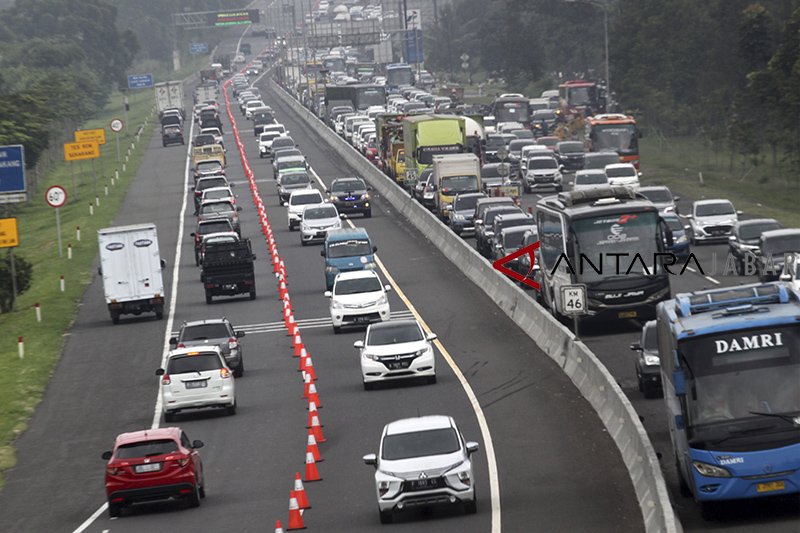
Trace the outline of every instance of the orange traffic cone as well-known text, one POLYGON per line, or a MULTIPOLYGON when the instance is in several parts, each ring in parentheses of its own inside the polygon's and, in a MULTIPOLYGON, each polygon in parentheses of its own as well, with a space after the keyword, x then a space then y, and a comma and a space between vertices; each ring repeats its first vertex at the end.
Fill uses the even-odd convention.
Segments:
POLYGON ((311 452, 314 458, 315 462, 321 462, 325 459, 322 459, 318 448, 316 440, 312 432, 309 431, 307 442, 307 453, 311 452))
POLYGON ((289 504, 289 519, 287 531, 306 529, 303 523, 302 514, 299 507, 297 499, 291 496, 289 504))
MULTIPOLYGON (((309 388, 308 401, 316 404, 317 408, 322 408, 322 404, 320 402, 316 387, 314 383, 312 383, 309 388)), ((312 372, 311 376, 312 380, 316 380, 314 375, 312 372)), ((311 368, 313 369, 313 365, 311 368)))
POLYGON ((326 442, 325 438, 322 431, 322 427, 320 423, 318 415, 314 415, 312 418, 311 431, 312 431, 316 441, 319 443, 326 442))
POLYGON ((313 362, 310 356, 307 356, 304 361, 305 361, 303 368, 305 372, 311 375, 312 380, 316 381, 317 377, 314 368, 313 362))
POLYGON ((287 335, 290 335, 291 328, 293 327, 295 323, 295 319, 292 313, 289 317, 287 328, 287 335))
POLYGON ((302 397, 303 399, 307 399, 308 397, 310 386, 312 383, 311 375, 308 373, 304 372, 303 374, 304 382, 304 392, 302 397))
POLYGON ((296 323, 293 327, 292 334, 292 336, 296 336, 299 335, 300 331, 300 329, 298 325, 296 323))
POLYGON ((284 529, 282 527, 280 520, 277 520, 275 526, 275 533, 284 533, 284 529))
POLYGON ((307 498, 300 474, 299 472, 296 472, 294 484, 294 490, 295 496, 301 509, 310 509, 311 507, 307 498))
POLYGON ((305 371, 306 359, 309 357, 307 352, 305 348, 302 348, 300 354, 298 372, 303 372, 305 371))
MULTIPOLYGON (((295 334, 293 338, 294 352, 293 357, 300 357, 301 350, 304 346, 301 337, 299 334, 295 334)), ((296 325, 292 328, 296 330, 297 326, 296 325)))
POLYGON ((308 452, 306 453, 305 470, 305 482, 311 482, 323 480, 322 479, 319 474, 313 454, 314 453, 308 452))
POLYGON ((286 295, 287 293, 287 288, 286 284, 284 280, 280 280, 279 291, 279 299, 283 299, 286 295))
MULTIPOLYGON (((307 429, 312 428, 313 424, 313 418, 318 416, 318 411, 315 402, 309 402, 308 407, 308 414, 307 429)), ((319 424, 319 417, 317 421, 319 424)))

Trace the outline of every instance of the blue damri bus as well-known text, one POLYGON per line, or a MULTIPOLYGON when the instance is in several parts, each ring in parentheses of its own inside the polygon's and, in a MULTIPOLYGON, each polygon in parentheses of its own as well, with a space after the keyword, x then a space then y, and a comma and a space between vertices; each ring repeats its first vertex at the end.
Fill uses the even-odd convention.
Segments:
POLYGON ((800 492, 800 293, 783 283, 765 283, 684 293, 657 306, 658 341, 662 378, 670 432, 682 493, 701 503, 704 518, 713 519, 719 510, 715 503, 720 501, 758 498, 800 492))

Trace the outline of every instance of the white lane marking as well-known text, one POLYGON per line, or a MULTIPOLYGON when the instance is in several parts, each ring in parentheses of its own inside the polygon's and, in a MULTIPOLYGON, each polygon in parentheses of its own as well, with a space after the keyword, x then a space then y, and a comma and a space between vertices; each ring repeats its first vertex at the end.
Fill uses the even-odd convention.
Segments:
POLYGON ((709 276, 705 276, 703 277, 709 281, 713 282, 715 284, 719 284, 721 283, 717 280, 709 276))
MULTIPOLYGON (((488 424, 479 401, 473 390, 456 362, 446 349, 440 339, 435 339, 434 343, 458 379, 468 398, 478 421, 485 447, 488 469, 492 510, 491 533, 501 533, 501 510, 499 486, 499 477, 493 443, 488 424)), ((427 332, 431 332, 430 328, 393 278, 376 253, 375 261, 393 288, 396 294, 405 304, 409 310, 427 332)), ((314 169, 309 166, 309 170, 325 191, 326 186, 314 169)), ((352 229, 356 227, 348 217, 346 221, 352 229)))
POLYGON ((104 502, 96 511, 79 526, 75 529, 73 533, 81 533, 87 529, 102 513, 106 511, 108 507, 108 503, 104 502))
POLYGON ((693 268, 689 266, 685 266, 687 267, 685 268, 691 272, 696 273, 697 271, 693 268))
MULTIPOLYGON (((246 333, 259 332, 267 332, 272 330, 281 331, 285 331, 285 325, 283 321, 275 322, 257 324, 241 325, 233 327, 237 331, 242 331, 246 333)), ((296 322, 301 331, 305 328, 309 328, 326 326, 330 326, 333 321, 329 318, 316 318, 312 319, 303 319, 296 322)), ((413 315, 409 310, 390 312, 391 318, 406 318, 413 315)), ((171 336, 177 336, 180 331, 173 331, 171 336)))

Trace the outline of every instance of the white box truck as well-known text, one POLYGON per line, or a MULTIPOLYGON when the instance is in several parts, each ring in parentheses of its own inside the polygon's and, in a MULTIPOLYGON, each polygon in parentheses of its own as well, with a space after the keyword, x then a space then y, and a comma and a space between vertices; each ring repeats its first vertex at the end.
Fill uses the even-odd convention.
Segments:
POLYGON ((452 205, 456 195, 460 193, 481 192, 481 182, 480 161, 476 155, 471 153, 439 155, 433 156, 433 182, 435 187, 434 204, 438 215, 443 219, 447 219, 449 210, 452 209, 452 205))
POLYGON ((160 256, 156 227, 153 223, 106 228, 98 231, 98 237, 100 256, 100 273, 103 280, 105 298, 113 323, 118 325, 121 314, 130 314, 139 315, 144 312, 154 312, 157 319, 163 319, 164 303, 164 289, 162 275, 164 264, 160 256))
POLYGON ((166 109, 173 108, 177 108, 184 112, 184 100, 183 83, 180 81, 169 81, 160 83, 154 85, 156 104, 159 115, 166 109))

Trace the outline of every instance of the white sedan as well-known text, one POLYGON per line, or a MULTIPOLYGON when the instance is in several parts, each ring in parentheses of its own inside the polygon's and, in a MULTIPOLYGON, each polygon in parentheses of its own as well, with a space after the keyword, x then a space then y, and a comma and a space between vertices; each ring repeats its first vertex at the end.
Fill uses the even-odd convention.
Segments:
POLYGON ((426 335, 419 323, 415 320, 392 320, 384 322, 368 325, 365 341, 355 341, 354 346, 360 353, 362 378, 365 390, 370 390, 378 382, 400 379, 421 378, 432 384, 436 382, 434 349, 431 342, 438 337, 432 333, 426 335))
POLYGON ((390 285, 382 285, 378 274, 371 269, 339 273, 335 278, 333 290, 325 292, 325 296, 331 299, 330 306, 330 311, 334 332, 339 334, 343 325, 367 325, 373 322, 387 321, 390 317, 390 307, 386 292, 392 289, 390 285))

